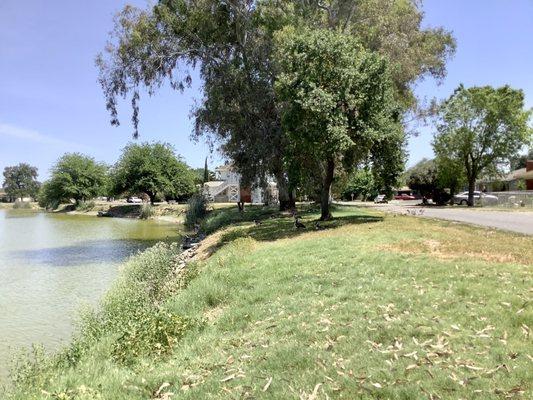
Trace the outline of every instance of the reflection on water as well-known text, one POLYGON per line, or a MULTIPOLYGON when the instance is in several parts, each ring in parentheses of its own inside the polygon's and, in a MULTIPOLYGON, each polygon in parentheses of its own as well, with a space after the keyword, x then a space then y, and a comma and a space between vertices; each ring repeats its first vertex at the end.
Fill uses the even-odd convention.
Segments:
POLYGON ((58 348, 71 335, 73 318, 80 304, 95 304, 110 286, 118 271, 118 265, 131 255, 161 240, 176 240, 178 232, 175 224, 146 221, 49 214, 21 210, 0 210, 0 381, 5 377, 7 364, 16 349, 38 341, 51 350, 58 348))

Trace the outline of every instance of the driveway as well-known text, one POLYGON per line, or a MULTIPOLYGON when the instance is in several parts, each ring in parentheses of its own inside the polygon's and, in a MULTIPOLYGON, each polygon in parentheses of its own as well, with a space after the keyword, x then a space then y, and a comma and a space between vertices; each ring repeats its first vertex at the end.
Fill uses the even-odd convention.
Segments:
POLYGON ((418 207, 407 202, 375 205, 371 203, 351 203, 347 202, 342 204, 362 205, 366 205, 386 211, 404 214, 414 213, 417 217, 434 218, 461 222, 488 227, 511 231, 524 234, 533 235, 533 212, 525 211, 486 211, 481 209, 472 210, 465 207, 456 207, 452 208, 438 207, 418 207))

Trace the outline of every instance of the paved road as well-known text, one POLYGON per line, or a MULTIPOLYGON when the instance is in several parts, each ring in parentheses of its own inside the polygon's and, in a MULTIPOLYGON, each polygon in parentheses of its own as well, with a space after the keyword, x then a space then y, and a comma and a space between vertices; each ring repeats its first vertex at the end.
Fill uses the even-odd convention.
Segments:
MULTIPOLYGON (((435 218, 455 221, 495 228, 524 234, 533 235, 533 212, 511 211, 496 211, 470 210, 466 208, 452 208, 424 207, 422 215, 416 215, 427 218, 435 218)), ((407 214, 408 210, 419 211, 423 208, 404 202, 407 204, 398 203, 394 204, 372 205, 373 207, 381 209, 385 211, 407 214)))

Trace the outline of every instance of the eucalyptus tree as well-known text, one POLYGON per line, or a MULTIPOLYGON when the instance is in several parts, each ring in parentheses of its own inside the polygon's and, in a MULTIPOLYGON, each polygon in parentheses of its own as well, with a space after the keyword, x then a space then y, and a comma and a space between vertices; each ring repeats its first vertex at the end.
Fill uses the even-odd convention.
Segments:
MULTIPOLYGON (((191 84, 192 70, 198 70, 204 94, 192 114, 195 119, 195 138, 205 136, 233 161, 245 180, 251 182, 268 174, 274 175, 278 183, 282 208, 290 205, 290 179, 306 179, 295 172, 303 170, 281 126, 281 114, 274 90, 277 73, 273 59, 273 34, 287 26, 307 26, 342 31, 358 39, 365 49, 378 52, 389 61, 397 95, 406 109, 415 110, 417 104, 410 87, 418 78, 426 76, 443 77, 446 58, 454 51, 454 40, 444 29, 421 28, 422 11, 418 2, 403 0, 316 1, 312 0, 160 0, 152 9, 140 10, 128 6, 116 17, 116 27, 105 53, 96 58, 100 69, 100 79, 113 125, 118 123, 117 98, 132 96, 134 136, 138 136, 139 102, 142 88, 152 94, 167 81, 179 92, 191 84)), ((389 163, 382 162, 379 173, 386 177, 389 163)), ((386 159, 396 166, 392 156, 386 159)), ((399 149, 394 143, 389 149, 399 149)))
POLYGON ((506 86, 495 88, 489 86, 466 88, 461 85, 455 91, 440 107, 437 131, 433 143, 434 151, 438 157, 445 157, 461 164, 468 183, 468 206, 474 206, 474 193, 476 180, 481 174, 496 171, 524 146, 531 143, 532 137, 532 128, 528 125, 531 115, 531 110, 524 109, 524 94, 522 90, 517 90, 506 86))

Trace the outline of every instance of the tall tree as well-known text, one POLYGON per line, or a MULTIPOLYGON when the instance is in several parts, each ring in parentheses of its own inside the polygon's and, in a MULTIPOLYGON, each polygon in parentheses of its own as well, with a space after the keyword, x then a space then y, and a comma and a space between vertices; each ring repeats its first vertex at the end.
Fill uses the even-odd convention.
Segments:
POLYGON ((194 174, 175 152, 171 145, 163 143, 134 143, 125 147, 120 158, 111 171, 111 177, 113 192, 118 195, 126 193, 131 194, 146 193, 153 205, 157 197, 164 198, 183 199, 188 197, 194 193, 194 174))
POLYGON ((533 160, 533 149, 529 149, 528 153, 514 155, 511 157, 509 161, 511 170, 515 170, 523 168, 525 168, 528 160, 533 160))
MULTIPOLYGON (((249 0, 228 1, 208 0, 161 0, 152 10, 142 11, 127 6, 118 17, 112 43, 107 48, 106 54, 99 57, 100 79, 112 118, 112 123, 117 124, 117 97, 132 96, 134 126, 136 134, 140 88, 146 87, 150 93, 155 92, 165 80, 169 80, 175 89, 182 90, 191 82, 190 70, 197 66, 203 84, 204 96, 194 112, 197 136, 206 135, 221 146, 222 151, 233 160, 245 180, 252 181, 269 173, 276 177, 280 191, 280 208, 290 205, 291 186, 287 178, 306 168, 288 169, 286 151, 291 148, 281 127, 281 118, 273 87, 277 72, 272 61, 273 37, 275 32, 289 25, 319 27, 343 31, 358 39, 366 49, 378 52, 390 61, 398 98, 412 109, 416 109, 416 102, 410 90, 412 84, 422 76, 443 77, 445 61, 453 51, 455 44, 450 34, 442 29, 421 28, 422 14, 419 3, 407 0, 312 1, 294 0, 289 1, 267 0, 257 2, 249 0)), ((380 176, 387 177, 386 167, 404 157, 389 157, 382 164, 380 176)), ((396 144, 389 144, 385 147, 392 151, 399 148, 396 144)))
POLYGON ((4 178, 3 185, 7 195, 12 199, 31 197, 35 198, 39 190, 40 184, 37 180, 38 173, 38 169, 26 163, 21 163, 15 166, 5 167, 3 174, 4 178))
POLYGON ((51 169, 51 178, 45 182, 39 195, 39 203, 45 207, 55 209, 61 202, 69 202, 74 199, 76 203, 88 200, 102 194, 106 184, 107 174, 107 166, 101 163, 97 163, 93 158, 79 153, 67 153, 61 157, 51 169))
POLYGON ((330 192, 336 165, 341 166, 344 159, 348 159, 352 165, 367 160, 375 144, 390 138, 403 138, 403 131, 399 118, 401 110, 394 98, 394 91, 385 59, 365 50, 350 36, 320 29, 302 30, 286 29, 278 34, 276 57, 280 71, 276 85, 278 95, 283 104, 283 126, 295 148, 296 156, 314 160, 321 166, 321 220, 330 219, 330 192))
POLYGON ((207 158, 206 156, 205 162, 203 174, 203 183, 205 183, 209 181, 210 180, 208 166, 207 162, 207 158))
POLYGON ((412 189, 418 191, 425 196, 432 195, 437 187, 437 167, 435 162, 436 161, 424 158, 412 167, 406 172, 407 178, 407 185, 412 189))
POLYGON ((524 109, 524 94, 522 90, 513 89, 508 86, 497 88, 488 86, 467 88, 460 86, 448 100, 444 101, 440 108, 436 134, 433 143, 434 151, 438 157, 447 157, 462 164, 468 184, 469 197, 468 201, 469 207, 474 205, 474 193, 476 180, 480 174, 498 170, 511 156, 515 154, 525 145, 531 143, 532 135, 532 130, 528 125, 532 111, 524 109))

